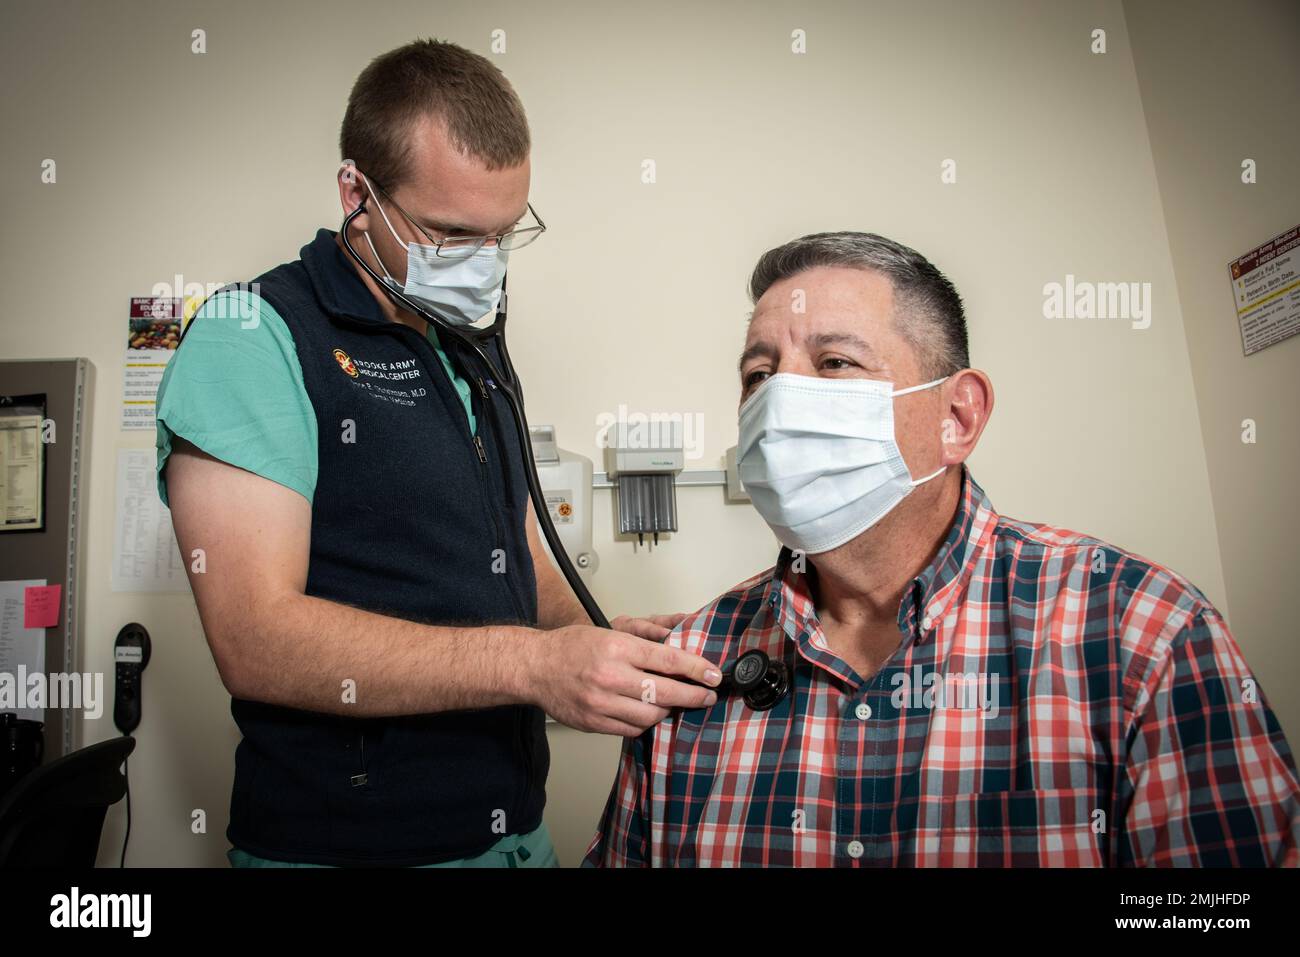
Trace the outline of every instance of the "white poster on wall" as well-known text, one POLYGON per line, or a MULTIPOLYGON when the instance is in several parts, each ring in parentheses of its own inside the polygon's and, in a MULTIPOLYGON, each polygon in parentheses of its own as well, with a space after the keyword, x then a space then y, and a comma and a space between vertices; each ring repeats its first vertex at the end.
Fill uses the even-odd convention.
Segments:
POLYGON ((1229 270, 1240 329, 1244 355, 1249 356, 1300 332, 1300 225, 1282 233, 1230 263, 1229 270))
POLYGON ((45 629, 41 627, 27 627, 25 620, 25 599, 27 590, 46 585, 45 578, 13 581, 0 581, 0 711, 16 711, 20 719, 44 721, 44 708, 28 707, 32 702, 28 696, 30 685, 26 680, 27 676, 45 674, 45 629))
POLYGON ((121 429, 126 430, 153 430, 155 425, 156 394, 164 372, 178 346, 182 328, 183 299, 168 297, 133 297, 130 302, 124 369, 121 429))
POLYGON ((115 545, 112 570, 112 591, 119 592, 188 591, 189 586, 168 510, 159 497, 156 484, 156 449, 119 450, 115 507, 115 545))

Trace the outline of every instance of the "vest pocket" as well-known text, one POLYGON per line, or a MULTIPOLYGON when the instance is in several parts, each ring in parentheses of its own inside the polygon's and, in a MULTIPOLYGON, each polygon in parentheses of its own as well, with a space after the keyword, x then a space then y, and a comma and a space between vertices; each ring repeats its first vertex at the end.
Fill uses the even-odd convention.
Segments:
POLYGON ((519 784, 514 812, 516 816, 510 826, 510 833, 523 833, 515 828, 530 824, 534 827, 538 824, 532 820, 544 798, 543 793, 546 777, 549 770, 549 743, 546 738, 546 719, 544 711, 531 706, 518 706, 517 710, 517 735, 519 762, 515 772, 519 778, 519 784))
POLYGON ((350 788, 360 791, 370 791, 381 783, 381 776, 376 778, 376 772, 380 770, 378 761, 386 730, 385 726, 361 724, 356 730, 355 757, 349 782, 350 788))
POLYGON ((257 792, 258 772, 261 761, 257 753, 246 740, 241 741, 238 748, 243 754, 237 752, 236 769, 232 791, 231 814, 231 825, 233 830, 242 837, 258 834, 259 815, 258 810, 259 797, 257 792))
POLYGON ((350 782, 351 787, 358 788, 368 787, 368 776, 365 757, 366 743, 366 735, 364 730, 360 730, 357 735, 357 743, 358 757, 350 782))
POLYGON ((517 739, 519 744, 521 780, 520 794, 515 813, 521 814, 527 801, 535 768, 533 730, 533 713, 528 707, 517 707, 517 739))

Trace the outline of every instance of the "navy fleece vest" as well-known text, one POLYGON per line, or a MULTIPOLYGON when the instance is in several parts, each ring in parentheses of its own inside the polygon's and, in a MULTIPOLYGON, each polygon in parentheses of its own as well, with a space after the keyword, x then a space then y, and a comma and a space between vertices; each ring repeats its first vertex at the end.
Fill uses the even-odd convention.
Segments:
MULTIPOLYGON (((450 340, 441 343, 460 374, 471 384, 479 443, 472 437, 462 404, 429 341, 409 326, 387 321, 328 230, 321 229, 299 259, 258 276, 256 291, 282 316, 294 339, 304 381, 318 423, 318 475, 313 504, 307 594, 395 617, 440 625, 536 624, 536 585, 525 532, 527 488, 507 403, 476 358, 450 340)), ((388 719, 343 718, 234 699, 231 711, 244 737, 238 748, 228 838, 238 847, 268 858, 329 864, 425 864, 477 855, 508 833, 523 833, 540 826, 549 760, 543 713, 535 707, 515 706, 388 719)), ((321 642, 347 642, 351 635, 319 635, 321 642)))

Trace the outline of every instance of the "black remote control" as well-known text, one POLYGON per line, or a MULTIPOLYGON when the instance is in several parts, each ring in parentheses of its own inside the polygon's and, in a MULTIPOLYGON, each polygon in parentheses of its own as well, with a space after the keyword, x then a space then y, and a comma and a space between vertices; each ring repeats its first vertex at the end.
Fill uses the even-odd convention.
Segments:
POLYGON ((116 681, 114 719, 117 728, 124 734, 131 734, 140 724, 142 712, 142 674, 149 661, 151 648, 150 638, 143 626, 137 623, 130 623, 121 629, 115 642, 116 681))

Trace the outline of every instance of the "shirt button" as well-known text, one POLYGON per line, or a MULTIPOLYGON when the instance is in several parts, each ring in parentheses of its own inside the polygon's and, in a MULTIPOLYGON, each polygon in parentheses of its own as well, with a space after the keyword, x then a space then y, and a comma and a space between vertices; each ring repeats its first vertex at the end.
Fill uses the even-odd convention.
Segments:
POLYGON ((872 714, 872 709, 867 703, 863 702, 857 705, 855 709, 855 714, 857 718, 864 721, 869 719, 872 714))
POLYGON ((860 841, 854 840, 847 845, 847 851, 850 857, 854 859, 861 858, 865 850, 864 846, 860 841))
POLYGON ((928 631, 932 628, 933 623, 933 619, 928 615, 922 619, 921 625, 923 630, 928 631))

